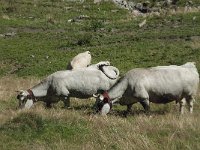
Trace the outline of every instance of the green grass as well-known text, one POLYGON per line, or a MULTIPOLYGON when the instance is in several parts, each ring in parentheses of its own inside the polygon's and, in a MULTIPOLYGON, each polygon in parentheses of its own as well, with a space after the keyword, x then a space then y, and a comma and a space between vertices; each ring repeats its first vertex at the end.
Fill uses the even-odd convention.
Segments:
POLYGON ((9 12, 6 8, 11 6, 6 2, 2 2, 2 6, 1 15, 9 16, 10 20, 1 18, 0 27, 1 25, 1 35, 13 31, 17 33, 15 36, 2 38, 0 40, 0 58, 2 66, 0 70, 1 77, 15 70, 14 73, 20 76, 29 76, 34 74, 36 76, 45 76, 58 70, 65 69, 67 62, 78 53, 82 51, 91 50, 93 57, 93 63, 103 60, 109 60, 121 70, 122 74, 132 68, 139 67, 146 67, 158 65, 178 64, 182 64, 188 61, 196 61, 198 69, 200 67, 199 60, 199 46, 192 48, 193 41, 192 37, 199 36, 200 30, 200 15, 198 12, 185 14, 171 15, 156 17, 147 17, 147 25, 140 29, 138 25, 144 18, 133 18, 129 12, 118 8, 110 2, 105 2, 95 6, 91 1, 83 3, 45 2, 35 2, 36 8, 33 1, 23 1, 16 3, 12 3, 13 11, 9 12), (75 22, 68 23, 69 19, 76 18, 81 15, 86 15, 90 18, 75 22), (111 10, 120 10, 115 13, 111 10), (192 20, 195 15, 196 20, 192 20), (28 7, 33 8, 28 10, 28 7), (66 7, 70 9, 65 10, 66 7))
POLYGON ((37 144, 37 142, 43 143, 45 145, 50 148, 54 148, 54 142, 59 142, 60 138, 61 139, 65 140, 66 144, 71 144, 69 143, 73 142, 75 138, 77 140, 77 144, 81 144, 85 140, 87 139, 81 140, 86 137, 87 134, 89 134, 89 131, 87 127, 87 122, 80 120, 72 122, 67 121, 60 121, 60 119, 45 119, 40 116, 40 115, 32 113, 22 113, 15 118, 0 127, 0 132, 4 135, 1 143, 1 147, 6 149, 25 148, 24 146, 30 145, 37 144), (10 143, 20 143, 16 145, 10 145, 10 143))
MULTIPOLYGON (((32 78, 41 79, 56 71, 65 69, 68 62, 78 53, 89 50, 92 54, 92 63, 108 60, 115 66, 119 68, 121 75, 133 68, 140 67, 148 67, 162 65, 180 65, 189 61, 195 61, 199 71, 200 67, 200 12, 169 14, 163 14, 160 16, 134 17, 131 13, 126 10, 120 9, 110 2, 102 2, 99 4, 94 4, 92 0, 89 0, 82 3, 57 0, 48 1, 48 0, 35 1, 29 0, 2 0, 0 3, 0 35, 12 32, 16 32, 16 36, 0 36, 0 120, 0 145, 1 149, 115 149, 148 149, 152 150, 167 149, 200 149, 199 100, 195 103, 194 114, 192 115, 179 116, 177 107, 172 103, 165 105, 151 105, 152 112, 151 116, 146 116, 141 106, 136 104, 134 107, 134 112, 126 118, 123 117, 124 106, 114 106, 113 112, 109 114, 107 118, 97 116, 93 116, 91 107, 94 102, 89 101, 73 101, 73 110, 66 110, 60 109, 61 103, 55 105, 53 109, 46 109, 40 104, 31 110, 21 111, 16 110, 17 104, 14 91, 23 88, 27 88, 34 85, 37 82, 32 78), (139 28, 138 24, 145 19, 147 20, 147 24, 143 27, 139 28), (87 15, 89 18, 77 20, 79 15, 87 15), (70 18, 76 20, 75 22, 69 22, 70 18)), ((185 0, 178 2, 178 6, 184 6, 185 0)), ((193 1, 195 6, 199 6, 199 1, 193 1)))
POLYGON ((2 149, 66 149, 113 149, 150 149, 154 150, 165 149, 200 149, 199 141, 200 137, 199 136, 200 131, 199 122, 199 103, 195 105, 194 114, 192 115, 185 113, 185 116, 179 116, 175 105, 169 104, 167 106, 161 105, 152 105, 151 110, 151 116, 146 115, 141 110, 141 106, 137 105, 134 106, 134 114, 129 115, 127 118, 122 117, 122 113, 125 107, 114 106, 112 113, 106 117, 87 115, 92 111, 90 106, 92 102, 84 101, 73 101, 73 105, 74 109, 69 110, 59 109, 61 108, 46 109, 40 105, 36 105, 36 107, 30 110, 21 112, 17 111, 11 113, 11 110, 3 111, 10 114, 10 116, 4 116, 4 123, 1 121, 0 132, 1 141, 0 145, 2 149))

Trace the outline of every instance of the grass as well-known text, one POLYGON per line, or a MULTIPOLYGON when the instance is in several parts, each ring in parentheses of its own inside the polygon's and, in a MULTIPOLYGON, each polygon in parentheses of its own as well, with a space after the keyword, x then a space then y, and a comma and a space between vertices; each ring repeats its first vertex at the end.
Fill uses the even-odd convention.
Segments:
POLYGON ((120 69, 123 75, 127 70, 136 67, 146 67, 158 65, 181 64, 190 61, 196 61, 198 69, 200 66, 199 61, 199 47, 193 47, 194 40, 193 37, 199 37, 200 29, 199 22, 200 13, 196 12, 186 14, 168 15, 156 17, 147 17, 147 23, 142 29, 137 26, 145 18, 135 18, 126 10, 120 9, 110 2, 106 2, 96 5, 89 1, 82 4, 77 2, 76 3, 52 2, 53 3, 39 1, 35 2, 29 1, 22 1, 18 3, 13 3, 12 7, 16 8, 10 12, 6 9, 12 6, 5 1, 2 6, 1 17, 1 33, 4 34, 16 31, 16 35, 12 37, 6 36, 0 40, 1 49, 0 56, 1 63, 0 74, 2 76, 12 73, 22 76, 28 76, 33 75, 39 77, 45 76, 57 70, 65 69, 67 62, 74 56, 80 52, 88 50, 92 52, 93 56, 93 63, 103 60, 108 60, 120 69), (76 18, 81 15, 86 15, 90 18, 80 20, 73 22, 68 22, 68 20, 76 18), (6 15, 10 19, 4 19, 6 15), (118 10, 116 13, 111 10, 118 10), (197 19, 193 20, 194 16, 197 19), (33 9, 28 9, 30 7, 33 9))
MULTIPOLYGON (((136 103, 133 113, 126 118, 123 117, 123 112, 126 108, 118 105, 114 106, 113 110, 107 117, 97 116, 93 114, 92 106, 95 100, 72 100, 73 110, 62 110, 62 101, 54 105, 52 109, 45 109, 42 103, 38 103, 35 107, 30 110, 21 111, 16 109, 18 104, 16 100, 16 90, 25 89, 30 88, 46 76, 56 71, 65 69, 68 62, 78 53, 89 50, 92 54, 92 63, 104 60, 109 60, 112 64, 120 69, 120 73, 123 74, 132 68, 141 67, 148 67, 160 65, 180 65, 188 61, 195 61, 199 71, 200 67, 200 15, 199 11, 186 13, 180 12, 174 14, 168 13, 158 16, 134 17, 130 12, 119 8, 109 1, 95 4, 91 0, 80 2, 69 2, 57 0, 48 1, 44 0, 39 1, 23 0, 19 1, 11 0, 2 0, 0 3, 0 118, 0 149, 112 149, 116 150, 121 149, 148 149, 152 150, 163 149, 200 149, 200 128, 199 109, 200 111, 199 99, 197 99, 194 108, 194 113, 190 116, 186 111, 186 115, 178 116, 178 107, 173 103, 165 105, 151 105, 151 116, 145 115, 141 106, 136 103), (145 19, 147 20, 147 24, 141 28, 137 25, 145 19), (79 19, 81 15, 89 16, 87 18, 79 19), (15 35, 9 36, 14 31, 15 35), (70 23, 70 19, 76 20, 70 23)), ((179 6, 183 9, 185 1, 179 1, 179 6)), ((199 1, 193 1, 195 6, 199 6, 199 1)))
POLYGON ((0 83, 4 86, 5 89, 9 89, 9 91, 1 89, 0 126, 0 136, 1 140, 0 145, 1 149, 145 149, 150 149, 154 150, 159 149, 199 149, 200 129, 199 111, 200 107, 199 101, 197 99, 194 108, 194 113, 190 115, 187 109, 183 116, 180 116, 178 112, 178 106, 173 103, 170 103, 166 105, 151 104, 151 115, 146 115, 140 105, 134 105, 134 110, 127 118, 123 117, 123 112, 126 108, 123 106, 115 105, 111 113, 106 117, 93 114, 92 106, 95 100, 79 100, 71 99, 73 109, 68 110, 62 109, 63 103, 61 102, 54 104, 53 109, 46 109, 43 102, 38 102, 31 110, 18 110, 16 97, 14 90, 19 87, 25 89, 34 85, 40 80, 32 77, 24 78, 12 76, 0 79, 0 83), (10 86, 13 82, 15 86, 10 86))

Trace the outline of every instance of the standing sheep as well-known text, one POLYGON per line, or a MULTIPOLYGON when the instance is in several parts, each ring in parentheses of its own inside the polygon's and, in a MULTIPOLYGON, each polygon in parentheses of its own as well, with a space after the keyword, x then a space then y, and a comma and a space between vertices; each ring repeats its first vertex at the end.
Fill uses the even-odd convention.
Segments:
POLYGON ((99 99, 99 109, 102 114, 107 114, 109 111, 113 103, 117 101, 122 105, 127 105, 127 112, 131 110, 132 105, 137 102, 140 102, 146 111, 148 111, 150 102, 155 103, 159 103, 163 104, 168 103, 172 101, 177 101, 180 105, 180 111, 182 115, 183 109, 186 101, 189 107, 190 114, 193 112, 193 104, 194 98, 197 92, 199 83, 199 75, 196 67, 193 62, 189 62, 185 64, 180 66, 173 65, 169 66, 161 66, 144 69, 145 68, 139 68, 133 69, 126 73, 108 92, 104 92, 102 95, 98 95, 99 99))
POLYGON ((51 103, 56 102, 58 97, 59 98, 64 101, 65 107, 69 107, 70 105, 70 97, 83 98, 88 98, 92 97, 92 95, 101 91, 107 90, 111 88, 118 79, 119 74, 119 70, 115 67, 111 66, 103 66, 101 65, 108 64, 108 62, 101 62, 96 65, 93 65, 89 67, 75 70, 70 70, 58 71, 50 75, 38 84, 31 88, 27 90, 21 90, 18 95, 17 98, 19 100, 19 104, 20 108, 30 108, 38 99, 45 102, 47 107, 51 107, 51 103))

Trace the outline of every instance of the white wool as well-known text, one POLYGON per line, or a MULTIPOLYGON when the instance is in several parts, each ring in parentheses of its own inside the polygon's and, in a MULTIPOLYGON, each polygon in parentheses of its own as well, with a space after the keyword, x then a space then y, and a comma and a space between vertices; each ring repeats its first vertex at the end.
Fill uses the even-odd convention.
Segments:
POLYGON ((105 103, 101 110, 101 115, 105 115, 109 113, 110 109, 110 105, 107 103, 105 103))

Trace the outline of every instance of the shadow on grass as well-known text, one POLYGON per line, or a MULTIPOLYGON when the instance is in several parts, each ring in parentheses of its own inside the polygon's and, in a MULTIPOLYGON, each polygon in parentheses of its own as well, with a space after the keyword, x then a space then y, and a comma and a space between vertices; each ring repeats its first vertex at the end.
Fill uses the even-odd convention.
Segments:
POLYGON ((71 107, 75 110, 87 110, 85 109, 89 110, 87 109, 93 109, 93 106, 90 104, 82 104, 80 105, 73 105, 75 106, 71 105, 71 107))
MULTIPOLYGON (((108 115, 111 116, 118 116, 123 117, 134 116, 143 115, 152 116, 152 115, 154 116, 159 115, 157 116, 168 114, 166 113, 170 113, 171 112, 167 109, 151 110, 149 111, 151 112, 146 113, 145 111, 141 109, 133 110, 131 112, 127 113, 126 110, 122 110, 114 109, 110 111, 108 115)), ((96 115, 94 114, 98 115, 98 114, 94 108, 93 105, 87 104, 83 104, 85 105, 80 105, 72 106, 72 109, 76 111, 83 111, 88 115, 96 115)))
POLYGON ((145 110, 132 110, 132 111, 127 113, 126 110, 113 110, 108 114, 110 115, 123 117, 134 116, 144 115, 149 116, 157 116, 155 115, 160 116, 161 114, 161 116, 166 114, 170 112, 167 110, 155 110, 151 111, 151 110, 148 112, 143 111, 145 110))

